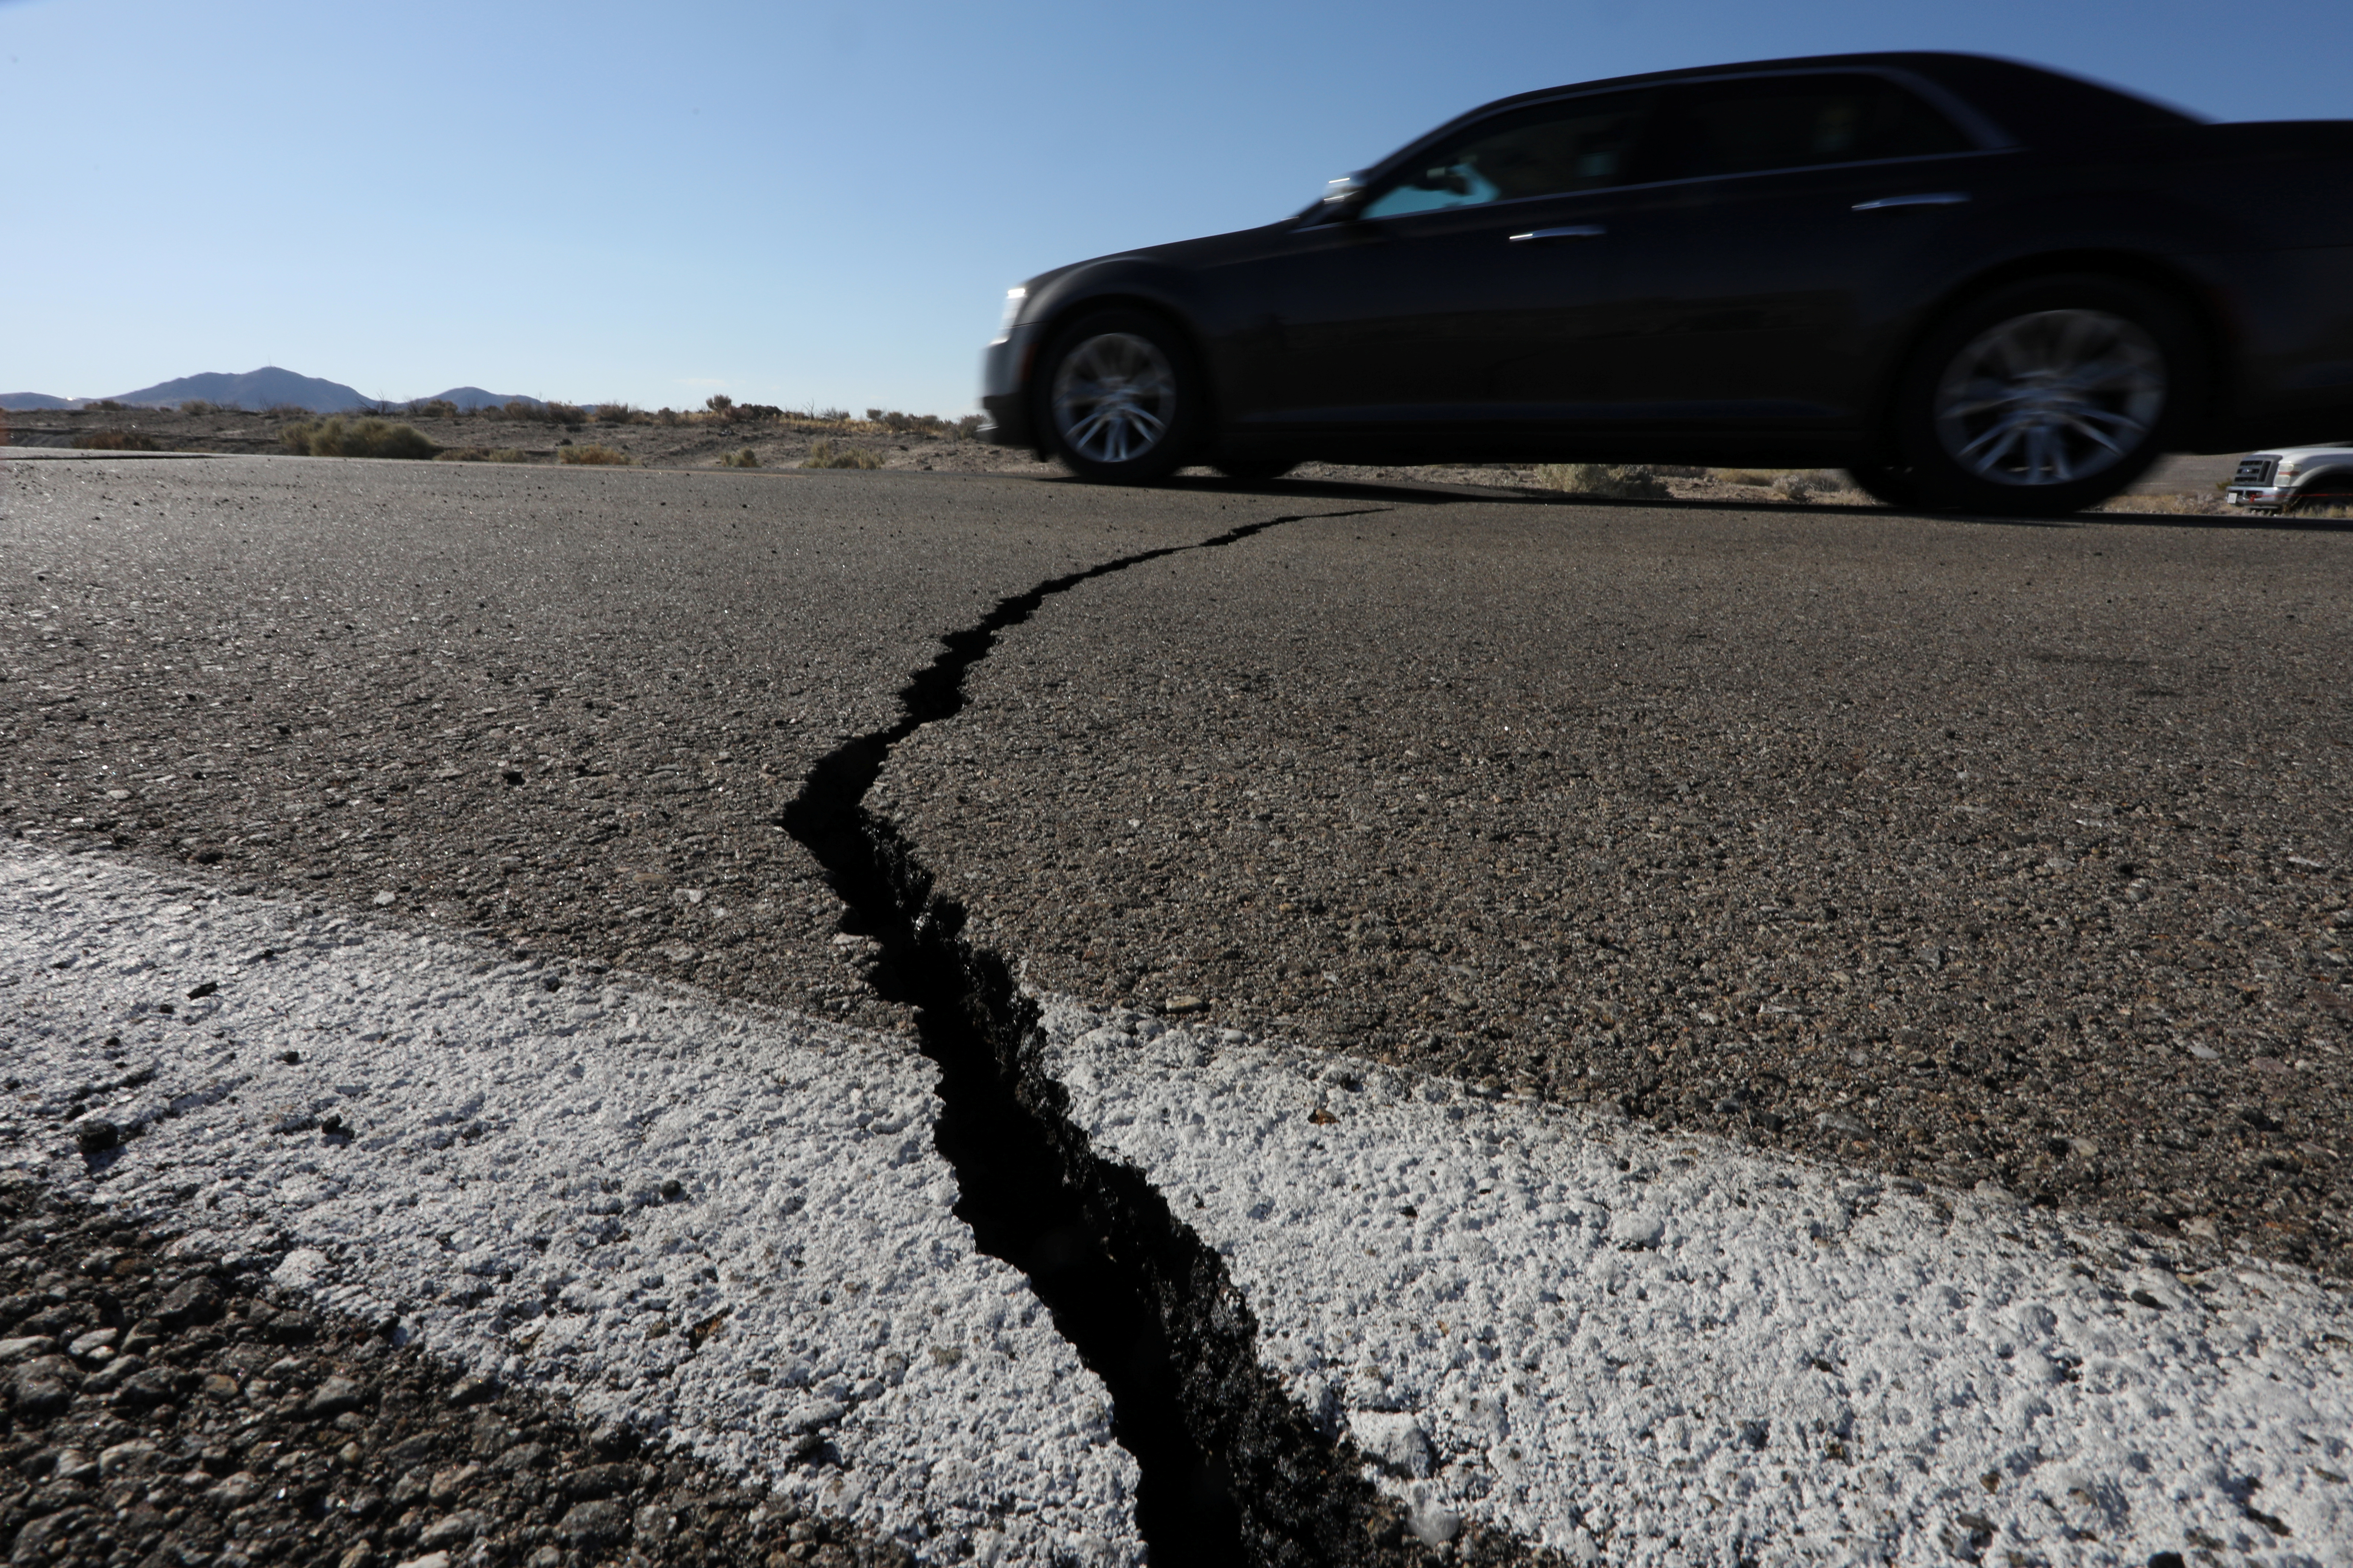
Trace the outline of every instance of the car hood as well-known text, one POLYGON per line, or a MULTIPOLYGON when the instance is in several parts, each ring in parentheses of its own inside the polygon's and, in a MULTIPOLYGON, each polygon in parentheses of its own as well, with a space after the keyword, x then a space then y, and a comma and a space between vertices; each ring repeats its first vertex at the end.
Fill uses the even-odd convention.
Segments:
POLYGON ((1028 279, 1024 286, 1033 298, 1071 273, 1107 264, 1142 262, 1186 269, 1216 267, 1253 258, 1266 252, 1300 225, 1296 217, 1288 217, 1273 223, 1244 230, 1109 253, 1049 270, 1028 279))

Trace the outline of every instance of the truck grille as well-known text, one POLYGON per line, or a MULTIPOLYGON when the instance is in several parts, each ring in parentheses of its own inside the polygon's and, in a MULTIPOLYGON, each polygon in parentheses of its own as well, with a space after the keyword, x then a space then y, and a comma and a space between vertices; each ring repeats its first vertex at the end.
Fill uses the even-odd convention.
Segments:
POLYGON ((2280 458, 2271 456, 2257 456, 2244 458, 2239 466, 2232 484, 2237 487, 2264 487, 2272 484, 2280 458))

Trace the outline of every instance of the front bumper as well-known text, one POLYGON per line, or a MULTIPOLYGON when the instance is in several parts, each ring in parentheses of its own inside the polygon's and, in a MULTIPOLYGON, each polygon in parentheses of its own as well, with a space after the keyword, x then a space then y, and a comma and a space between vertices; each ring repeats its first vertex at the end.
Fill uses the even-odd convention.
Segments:
POLYGON ((1036 329, 1018 324, 1005 336, 987 344, 983 353, 981 405, 991 421, 983 433, 985 438, 1000 446, 1034 448, 1037 445, 1028 409, 1027 384, 1036 353, 1036 329))
POLYGON ((2226 491, 2227 504, 2259 511, 2278 511, 2284 510, 2295 497, 2294 486, 2273 485, 2257 487, 2232 486, 2226 491))

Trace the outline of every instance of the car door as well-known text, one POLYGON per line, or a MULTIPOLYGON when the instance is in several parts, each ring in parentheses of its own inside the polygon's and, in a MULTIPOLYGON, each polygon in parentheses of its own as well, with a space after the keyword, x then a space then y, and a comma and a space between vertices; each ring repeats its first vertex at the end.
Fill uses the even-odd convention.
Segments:
POLYGON ((1412 158, 1373 185, 1350 218, 1304 227, 1268 288, 1275 305, 1276 348, 1268 360, 1268 393, 1253 423, 1300 431, 1343 429, 1440 437, 1573 419, 1604 394, 1590 351, 1612 290, 1610 245, 1654 92, 1596 94, 1514 109, 1473 123, 1412 158))
POLYGON ((1861 425, 1883 348, 1875 333, 1904 279, 1936 273, 1923 258, 1949 243, 1986 196, 2002 153, 1960 106, 1936 100, 1932 90, 1873 71, 1767 73, 1688 85, 1660 104, 1650 173, 1657 176, 1624 221, 1617 254, 1626 288, 1616 307, 1620 331, 1599 357, 1627 428, 1656 433, 1834 431, 1861 425))

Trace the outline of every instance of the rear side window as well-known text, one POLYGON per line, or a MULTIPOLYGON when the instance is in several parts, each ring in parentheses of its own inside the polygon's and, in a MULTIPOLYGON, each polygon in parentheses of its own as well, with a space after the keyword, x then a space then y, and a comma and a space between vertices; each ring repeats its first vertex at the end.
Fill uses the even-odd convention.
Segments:
POLYGON ((1697 85, 1678 97, 1662 139, 1656 179, 1707 177, 1970 151, 1973 143, 1935 108, 1896 83, 1869 75, 1837 75, 1764 78, 1697 85))
POLYGON ((1654 95, 1647 91, 1579 98, 1519 110, 1475 124, 1417 157, 1366 204, 1362 216, 1374 218, 1602 188, 1629 182, 1654 95))

